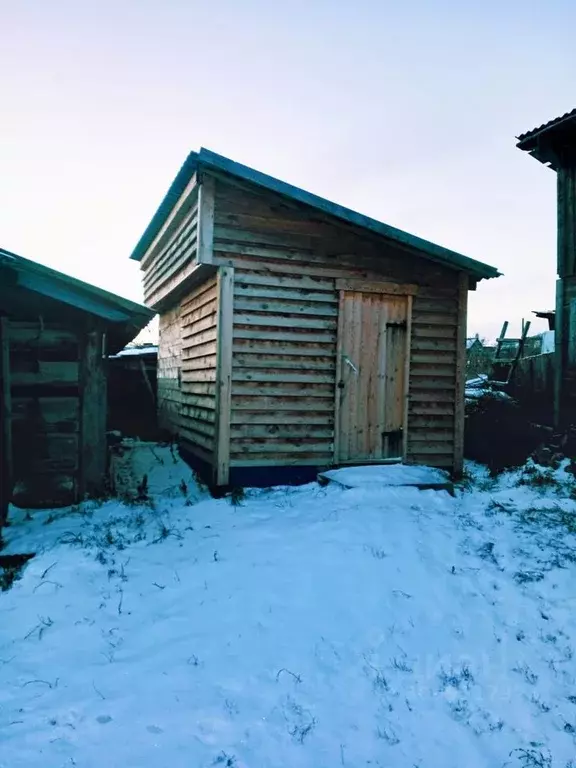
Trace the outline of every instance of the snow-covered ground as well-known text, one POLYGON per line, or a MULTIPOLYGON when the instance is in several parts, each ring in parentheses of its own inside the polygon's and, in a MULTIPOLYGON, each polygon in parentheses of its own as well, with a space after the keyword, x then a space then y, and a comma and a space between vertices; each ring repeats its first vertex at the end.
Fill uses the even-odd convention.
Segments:
POLYGON ((576 503, 570 497, 574 479, 567 472, 510 473, 493 482, 477 467, 472 480, 452 498, 447 492, 369 485, 347 490, 335 484, 247 492, 245 498, 215 500, 196 487, 189 470, 167 448, 137 447, 136 472, 147 471, 149 503, 88 503, 74 509, 36 512, 14 511, 4 552, 38 552, 9 591, 0 594, 0 768, 201 768, 212 766, 243 768, 321 768, 375 766, 402 768, 498 768, 502 766, 576 768, 576 503))

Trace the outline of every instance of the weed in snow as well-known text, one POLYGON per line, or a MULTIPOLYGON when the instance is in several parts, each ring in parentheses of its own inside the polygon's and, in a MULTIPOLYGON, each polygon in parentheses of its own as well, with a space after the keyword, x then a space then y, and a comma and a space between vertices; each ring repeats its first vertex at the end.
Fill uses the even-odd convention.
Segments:
POLYGON ((513 671, 523 676, 524 679, 531 685, 535 685, 538 680, 538 675, 531 670, 529 666, 525 663, 520 663, 512 668, 512 672, 513 671))
POLYGON ((510 757, 513 757, 522 768, 552 768, 552 758, 549 753, 546 756, 543 752, 536 749, 525 749, 519 748, 510 752, 510 757))
POLYGON ((445 690, 449 687, 457 689, 463 688, 468 689, 474 682, 474 677, 468 665, 464 663, 457 669, 452 668, 448 671, 443 669, 440 671, 439 676, 440 682, 442 687, 441 690, 445 690))

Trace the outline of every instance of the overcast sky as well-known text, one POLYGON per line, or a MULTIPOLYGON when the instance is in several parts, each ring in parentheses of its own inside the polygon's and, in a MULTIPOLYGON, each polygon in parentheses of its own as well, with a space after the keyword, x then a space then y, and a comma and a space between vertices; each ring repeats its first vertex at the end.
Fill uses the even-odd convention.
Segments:
POLYGON ((515 136, 576 106, 575 1, 463 0, 293 0, 289 2, 166 0, 0 0, 0 246, 133 299, 142 300, 139 267, 127 258, 189 150, 203 146, 469 256, 497 266, 506 276, 480 284, 471 298, 469 330, 493 338, 506 318, 518 334, 521 318, 554 305, 555 259, 555 174, 515 148, 515 136))

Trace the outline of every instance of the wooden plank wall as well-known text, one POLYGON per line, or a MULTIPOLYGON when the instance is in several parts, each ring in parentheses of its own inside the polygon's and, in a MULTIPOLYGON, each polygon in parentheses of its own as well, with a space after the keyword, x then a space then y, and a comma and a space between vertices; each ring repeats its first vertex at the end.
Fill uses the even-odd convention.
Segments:
POLYGON ((107 382, 103 357, 103 332, 98 330, 92 330, 83 335, 80 348, 80 456, 79 488, 80 497, 97 495, 104 490, 107 470, 107 443, 106 438, 107 416, 107 382))
POLYGON ((413 301, 408 428, 408 456, 411 461, 452 469, 454 457, 454 448, 458 311, 458 275, 448 273, 442 285, 434 286, 421 285, 413 301))
POLYGON ((72 330, 54 323, 11 321, 9 325, 12 399, 12 423, 14 462, 14 479, 25 486, 26 494, 32 499, 42 493, 44 485, 53 486, 54 501, 65 501, 77 495, 79 478, 80 402, 79 379, 80 370, 78 337, 72 330))
POLYGON ((198 196, 197 188, 195 193, 189 196, 186 202, 179 210, 179 216, 174 221, 163 237, 142 260, 141 267, 144 272, 143 280, 145 303, 152 308, 160 302, 189 275, 196 263, 198 219, 198 196))
POLYGON ((231 466, 288 464, 301 465, 325 465, 333 462, 336 344, 338 304, 337 277, 419 284, 419 290, 413 304, 408 432, 408 459, 451 469, 453 459, 458 302, 457 273, 401 251, 387 249, 348 227, 314 217, 274 195, 240 187, 219 179, 216 185, 213 264, 235 267, 234 296, 233 373, 231 424, 231 466))
POLYGON ((159 337, 157 379, 157 396, 158 422, 159 428, 174 436, 178 435, 180 420, 181 392, 180 385, 181 349, 180 305, 175 306, 159 315, 159 337))
POLYGON ((214 276, 193 290, 181 301, 180 308, 181 358, 181 395, 178 433, 184 448, 213 467, 215 463, 216 441, 216 381, 217 359, 218 291, 217 278, 214 276))

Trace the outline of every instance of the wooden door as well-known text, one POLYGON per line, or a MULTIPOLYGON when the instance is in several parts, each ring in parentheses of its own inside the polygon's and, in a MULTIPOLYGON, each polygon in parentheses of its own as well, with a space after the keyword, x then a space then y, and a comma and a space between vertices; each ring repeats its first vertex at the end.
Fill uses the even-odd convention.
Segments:
POLYGON ((408 346, 408 326, 410 307, 410 297, 380 293, 342 290, 340 296, 338 343, 335 459, 337 463, 364 463, 403 459, 405 438, 404 432, 408 346))

